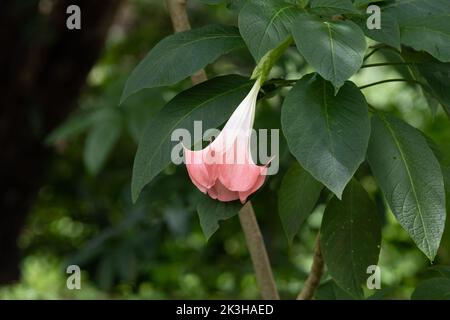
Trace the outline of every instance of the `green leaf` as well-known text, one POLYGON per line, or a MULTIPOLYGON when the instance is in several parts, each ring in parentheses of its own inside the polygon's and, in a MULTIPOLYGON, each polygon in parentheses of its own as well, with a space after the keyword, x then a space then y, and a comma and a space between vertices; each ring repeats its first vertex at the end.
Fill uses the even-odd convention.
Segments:
MULTIPOLYGON (((148 183, 171 162, 171 150, 178 142, 171 141, 171 135, 174 130, 180 128, 185 128, 193 135, 193 122, 201 119, 204 130, 217 127, 227 120, 239 103, 249 91, 252 83, 243 77, 231 75, 211 79, 181 93, 171 100, 148 124, 140 141, 134 161, 132 183, 132 197, 135 202, 144 186, 148 183)), ((184 142, 188 147, 200 141, 191 141, 190 145, 184 142)))
POLYGON ((450 118, 450 63, 443 63, 434 59, 430 58, 417 65, 419 71, 423 76, 426 80, 430 88, 430 94, 437 99, 439 103, 443 106, 444 110, 450 118))
POLYGON ((450 300, 450 278, 431 278, 433 279, 428 279, 424 281, 416 288, 411 297, 411 299, 416 300, 450 300))
MULTIPOLYGON (((446 209, 447 213, 450 213, 450 166, 441 166, 442 172, 443 172, 445 189, 446 193, 446 209)), ((450 243, 450 219, 447 219, 446 222, 446 227, 445 225, 443 236, 441 241, 447 244, 450 243)))
POLYGON ((315 299, 318 300, 353 300, 354 298, 346 292, 339 287, 333 280, 329 280, 319 286, 315 294, 315 299))
POLYGON ((430 270, 436 272, 441 277, 449 278, 450 280, 450 266, 438 265, 431 267, 427 270, 430 270))
POLYGON ((221 4, 226 2, 226 0, 199 0, 203 3, 210 5, 216 5, 221 4))
POLYGON ((353 0, 354 7, 355 6, 359 8, 360 7, 366 7, 368 5, 372 3, 382 2, 389 1, 387 0, 353 0))
POLYGON ((234 11, 239 12, 249 0, 228 0, 226 1, 227 5, 227 8, 234 11))
MULTIPOLYGON (((444 183, 446 195, 446 200, 447 212, 450 212, 450 167, 445 166, 441 166, 442 174, 443 172, 444 183)), ((449 222, 448 220, 447 223, 449 222)))
POLYGON ((311 11, 316 14, 323 15, 348 14, 357 14, 361 13, 355 8, 350 0, 311 0, 310 3, 311 11))
POLYGON ((300 12, 298 8, 293 4, 284 2, 279 0, 273 0, 257 1, 253 0, 248 2, 242 9, 239 14, 239 19, 238 23, 240 32, 250 51, 257 62, 269 51, 275 48, 289 36, 291 31, 291 25, 300 12))
POLYGON ((219 221, 228 219, 234 216, 238 213, 242 206, 238 201, 228 202, 223 202, 214 200, 207 196, 203 196, 201 200, 197 206, 197 210, 199 217, 200 221, 200 225, 205 236, 207 240, 218 230, 219 226, 219 221))
POLYGON ((92 128, 88 134, 87 137, 84 148, 84 163, 88 170, 92 174, 97 174, 106 160, 120 136, 122 128, 122 121, 119 114, 112 114, 110 119, 106 119, 92 128))
POLYGON ((446 0, 399 0, 394 3, 386 7, 387 11, 395 16, 400 26, 401 38, 402 43, 419 51, 426 51, 438 59, 445 62, 450 62, 450 1, 446 0))
POLYGON ((231 10, 238 11, 243 7, 248 0, 199 0, 202 2, 209 5, 215 5, 226 4, 226 7, 231 10))
POLYGON ((86 111, 83 111, 72 116, 67 120, 51 132, 49 136, 46 137, 45 143, 51 145, 56 143, 60 141, 67 140, 75 137, 86 132, 90 128, 97 122, 100 122, 109 117, 111 113, 112 108, 98 108, 98 109, 86 111))
POLYGON ((343 190, 365 157, 370 131, 370 124, 367 104, 360 90, 350 81, 346 82, 335 97, 332 85, 316 74, 309 74, 298 81, 288 94, 283 104, 281 117, 283 132, 287 139, 289 149, 299 162, 314 178, 322 183, 340 198, 343 190))
POLYGON ((166 90, 161 90, 161 88, 153 88, 151 89, 146 89, 141 91, 139 95, 134 95, 127 99, 120 107, 123 112, 123 115, 125 119, 126 128, 129 134, 137 145, 138 141, 142 135, 149 120, 167 103, 163 97, 163 92, 166 90), (147 102, 151 101, 151 103, 147 102))
POLYGON ((369 144, 368 155, 368 160, 373 173, 392 211, 400 223, 410 235, 417 245, 427 256, 431 261, 435 257, 443 232, 445 221, 445 198, 443 178, 440 166, 435 156, 420 132, 406 123, 392 116, 382 114, 372 117, 372 132, 369 144))
POLYGON ((292 242, 294 237, 298 232, 300 227, 303 222, 310 214, 314 208, 319 198, 323 185, 316 180, 295 161, 283 178, 279 192, 278 207, 281 220, 283 227, 289 242, 292 242))
MULTIPOLYGON (((443 174, 445 187, 446 193, 446 198, 449 199, 450 199, 450 167, 446 166, 441 166, 441 169, 443 174)), ((449 205, 450 205, 450 203, 446 203, 449 205)))
POLYGON ((367 300, 387 300, 391 298, 390 296, 394 293, 395 289, 394 287, 385 287, 381 289, 377 289, 374 294, 367 298, 367 300))
POLYGON ((174 34, 167 37, 158 43, 139 64, 133 71, 126 83, 121 99, 121 103, 129 96, 138 91, 145 88, 164 86, 174 84, 182 80, 196 72, 222 55, 234 49, 245 46, 240 36, 237 28, 231 26, 217 25, 210 25, 204 27, 174 34))
MULTIPOLYGON (((445 101, 445 97, 441 98, 435 93, 429 84, 423 73, 418 69, 423 67, 425 71, 429 69, 426 65, 428 64, 433 65, 436 63, 444 65, 447 64, 442 63, 430 55, 424 52, 418 52, 413 50, 409 48, 404 47, 401 53, 401 62, 406 61, 410 63, 407 68, 399 66, 397 68, 402 72, 406 71, 404 76, 415 80, 421 83, 420 89, 426 101, 428 106, 431 111, 433 116, 436 114, 439 104, 443 105, 445 111, 447 111, 445 108, 445 102, 441 103, 440 101, 445 101)), ((435 77, 430 69, 431 76, 435 77)))
POLYGON ((345 190, 341 202, 336 198, 332 199, 325 210, 322 222, 321 231, 321 247, 325 262, 332 277, 340 287, 356 298, 363 298, 362 285, 368 279, 367 268, 371 265, 377 265, 380 250, 381 236, 381 229, 375 205, 371 200, 365 190, 356 180, 352 180, 345 190))
POLYGON ((350 21, 323 21, 314 16, 306 14, 301 14, 294 23, 293 28, 293 36, 298 49, 308 63, 312 65, 322 77, 332 82, 336 89, 341 87, 348 78, 358 71, 362 64, 366 47, 366 43, 364 34, 360 28, 354 23, 350 21))

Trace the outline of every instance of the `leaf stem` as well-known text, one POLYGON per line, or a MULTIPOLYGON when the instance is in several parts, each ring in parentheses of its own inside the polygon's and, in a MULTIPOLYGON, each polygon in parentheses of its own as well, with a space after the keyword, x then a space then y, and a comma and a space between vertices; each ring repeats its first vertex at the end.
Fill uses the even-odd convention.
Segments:
POLYGON ((286 50, 286 49, 290 47, 294 40, 293 40, 292 36, 289 36, 277 47, 269 51, 262 57, 253 71, 252 76, 251 74, 251 79, 257 79, 259 78, 262 85, 266 80, 270 71, 275 63, 282 55, 286 50))
POLYGON ((387 79, 371 83, 364 85, 359 87, 360 90, 377 85, 378 85, 390 82, 405 82, 417 84, 423 86, 425 86, 425 84, 419 81, 413 79, 409 79, 399 78, 397 79, 387 79))

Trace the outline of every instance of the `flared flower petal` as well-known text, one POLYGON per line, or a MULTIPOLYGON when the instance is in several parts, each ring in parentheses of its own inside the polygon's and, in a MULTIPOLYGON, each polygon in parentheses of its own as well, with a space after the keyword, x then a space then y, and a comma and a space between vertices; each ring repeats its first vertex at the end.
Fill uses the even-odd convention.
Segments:
POLYGON ((208 194, 211 198, 216 199, 220 201, 227 202, 237 200, 240 198, 238 192, 232 191, 231 191, 221 184, 219 180, 212 188, 208 190, 208 194))
POLYGON ((239 198, 242 203, 245 203, 247 198, 252 194, 258 190, 264 183, 266 175, 267 169, 265 166, 263 167, 259 167, 261 171, 261 172, 256 181, 254 185, 249 189, 245 191, 241 192, 239 192, 239 198))
POLYGON ((239 199, 243 204, 250 195, 256 191, 263 185, 267 169, 265 166, 259 166, 254 163, 251 156, 250 145, 252 128, 254 119, 257 96, 261 85, 257 80, 249 93, 235 110, 216 139, 207 147, 202 150, 194 151, 184 148, 185 160, 188 173, 195 186, 202 192, 208 194, 211 198, 226 202, 239 199))
POLYGON ((208 158, 209 148, 197 151, 192 151, 184 147, 185 160, 188 173, 192 181, 197 188, 204 193, 209 189, 214 186, 219 172, 217 167, 218 165, 213 163, 211 164, 204 160, 208 158))
POLYGON ((261 173, 261 170, 259 166, 252 164, 227 164, 229 165, 224 165, 220 168, 219 179, 222 184, 229 189, 233 191, 243 192, 248 190, 252 188, 255 184, 261 173))

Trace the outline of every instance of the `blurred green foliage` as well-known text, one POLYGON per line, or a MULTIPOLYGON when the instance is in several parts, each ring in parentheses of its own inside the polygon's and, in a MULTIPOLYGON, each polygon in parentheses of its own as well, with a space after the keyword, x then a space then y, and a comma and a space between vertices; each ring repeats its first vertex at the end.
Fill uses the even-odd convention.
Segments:
MULTIPOLYGON (((259 298, 258 289, 237 217, 223 222, 220 228, 207 243, 201 231, 196 211, 197 200, 201 195, 191 183, 184 167, 170 166, 147 187, 136 205, 131 204, 130 193, 131 170, 137 142, 148 119, 178 92, 189 86, 188 80, 174 87, 145 90, 118 106, 125 79, 136 64, 160 39, 173 31, 162 1, 132 0, 123 8, 110 32, 104 53, 89 75, 88 85, 79 101, 79 109, 47 140, 58 151, 47 168, 47 178, 39 193, 20 241, 24 258, 22 266, 23 278, 19 284, 0 288, 0 299, 113 298, 171 299, 220 298, 259 298), (82 290, 67 290, 65 268, 71 264, 79 264, 82 270, 82 290)), ((295 298, 302 286, 311 265, 314 240, 324 211, 325 196, 302 227, 292 246, 288 245, 277 211, 277 193, 282 177, 293 160, 283 139, 281 145, 280 173, 270 178, 264 188, 254 196, 253 201, 256 213, 265 238, 277 282, 282 298, 295 298)), ((382 288, 390 288, 382 298, 409 298, 418 283, 429 276, 428 261, 385 207, 373 179, 367 175, 368 169, 364 164, 356 174, 364 186, 377 201, 380 215, 384 223, 380 265, 382 272, 382 288)), ((433 115, 418 88, 402 83, 366 88, 365 93, 369 103, 381 109, 389 110, 400 115, 411 124, 424 130, 440 147, 444 164, 450 164, 450 122, 441 111, 433 115)), ((211 6, 191 0, 189 9, 193 27, 214 23, 236 24, 237 16, 223 5, 211 6)), ((233 73, 249 75, 254 65, 250 52, 242 50, 228 55, 206 69, 209 76, 233 73)), ((279 128, 281 99, 275 96, 259 104, 255 128, 279 128)), ((292 49, 273 70, 272 77, 285 75, 293 80, 309 71, 300 56, 292 49)), ((364 69, 351 79, 360 85, 386 78, 396 78, 401 71, 390 67, 364 69)), ((450 231, 447 227, 435 264, 450 264, 450 231)), ((321 287, 317 298, 327 298, 334 292, 331 284, 321 287)), ((375 53, 368 62, 383 62, 384 56, 375 53)), ((367 296, 377 293, 367 290, 367 296)))

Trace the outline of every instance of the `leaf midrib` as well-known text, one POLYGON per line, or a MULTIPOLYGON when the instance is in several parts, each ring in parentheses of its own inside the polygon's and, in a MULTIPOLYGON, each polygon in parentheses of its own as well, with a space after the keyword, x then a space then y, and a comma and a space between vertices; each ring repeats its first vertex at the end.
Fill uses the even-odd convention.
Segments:
POLYGON ((258 53, 260 56, 261 46, 262 48, 263 39, 265 38, 269 28, 272 24, 274 24, 275 19, 284 11, 288 9, 295 8, 295 6, 291 5, 280 8, 276 13, 275 11, 275 13, 271 18, 265 29, 261 38, 261 40, 258 47, 258 53))
MULTIPOLYGON (((450 37, 450 32, 448 33, 447 33, 444 31, 438 29, 434 29, 426 26, 419 26, 411 25, 407 25, 405 26, 401 26, 400 29, 416 29, 429 31, 431 33, 436 33, 441 34, 447 37, 450 37)), ((450 16, 449 17, 450 19, 450 16)))
POLYGON ((331 27, 330 23, 326 22, 323 23, 326 25, 329 36, 330 48, 330 53, 332 65, 333 75, 334 82, 337 78, 336 72, 336 68, 334 56, 334 45, 331 27))
POLYGON ((325 112, 325 118, 327 129, 327 133, 330 144, 330 150, 333 155, 333 156, 336 160, 335 153, 331 133, 330 123, 328 109, 328 104, 326 94, 327 96, 326 89, 326 83, 327 82, 323 81, 323 100, 325 112))
MULTIPOLYGON (((154 67, 152 66, 157 65, 161 62, 159 61, 166 59, 168 55, 172 55, 175 51, 191 45, 198 42, 203 41, 214 39, 233 38, 241 38, 241 36, 239 35, 225 35, 217 34, 217 35, 196 39, 186 42, 181 45, 173 47, 168 49, 168 52, 164 55, 160 55, 156 60, 155 58, 154 63, 151 63, 149 67, 154 67)), ((147 76, 147 72, 143 72, 139 78, 138 78, 137 82, 139 85, 146 76, 147 76)), ((148 69, 150 68, 146 68, 146 70, 148 69)), ((181 38, 180 40, 177 41, 181 41, 181 38)))

